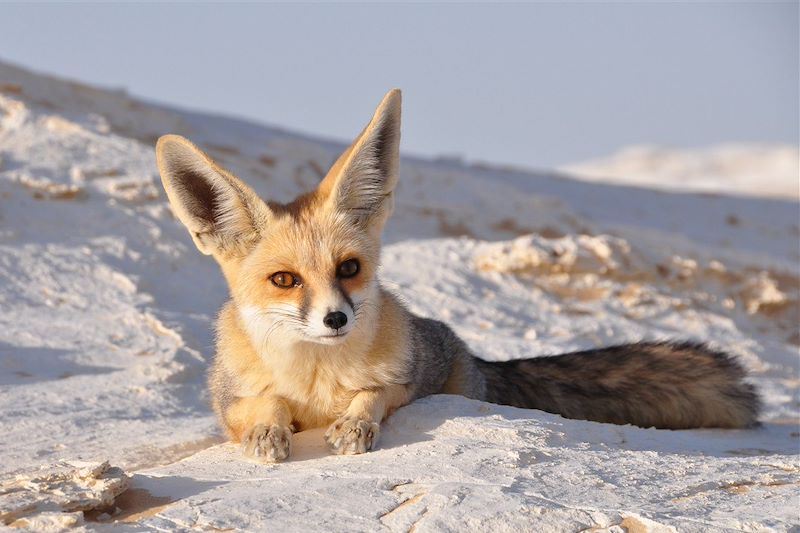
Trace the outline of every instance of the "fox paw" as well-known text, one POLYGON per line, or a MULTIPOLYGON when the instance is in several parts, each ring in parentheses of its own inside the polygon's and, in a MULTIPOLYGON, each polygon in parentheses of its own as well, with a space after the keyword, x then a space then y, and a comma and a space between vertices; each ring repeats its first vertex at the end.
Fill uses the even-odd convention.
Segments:
POLYGON ((291 454, 291 444, 292 432, 290 428, 274 424, 270 426, 263 424, 258 424, 243 438, 242 443, 243 453, 247 456, 265 462, 277 462, 285 459, 291 454))
POLYGON ((350 417, 342 417, 332 424, 325 433, 325 439, 331 449, 335 454, 342 455, 348 455, 364 453, 374 447, 377 443, 379 432, 379 424, 362 419, 350 417))

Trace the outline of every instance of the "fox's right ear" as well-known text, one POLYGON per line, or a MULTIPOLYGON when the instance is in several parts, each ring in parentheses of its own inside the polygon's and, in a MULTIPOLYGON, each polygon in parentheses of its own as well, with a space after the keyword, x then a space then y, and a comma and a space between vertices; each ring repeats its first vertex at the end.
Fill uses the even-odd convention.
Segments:
POLYGON ((260 237, 260 233, 268 224, 271 214, 267 205, 247 186, 237 178, 217 165, 211 158, 186 139, 177 135, 164 135, 158 141, 156 149, 157 161, 163 185, 174 213, 186 227, 199 250, 206 255, 226 255, 246 252, 260 237))

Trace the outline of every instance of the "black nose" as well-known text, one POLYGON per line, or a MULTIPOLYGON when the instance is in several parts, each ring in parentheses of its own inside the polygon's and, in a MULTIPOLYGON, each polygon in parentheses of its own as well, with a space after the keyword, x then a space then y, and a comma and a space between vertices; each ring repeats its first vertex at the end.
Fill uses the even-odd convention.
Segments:
POLYGON ((326 326, 332 329, 338 329, 344 326, 347 322, 347 317, 344 312, 339 311, 335 311, 327 314, 324 318, 323 321, 326 326))

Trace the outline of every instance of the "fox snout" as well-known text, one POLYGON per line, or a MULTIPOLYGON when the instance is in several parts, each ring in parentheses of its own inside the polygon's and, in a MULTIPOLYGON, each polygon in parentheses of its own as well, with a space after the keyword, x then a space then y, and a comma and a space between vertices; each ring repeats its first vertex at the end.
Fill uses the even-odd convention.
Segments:
POLYGON ((346 314, 340 311, 336 311, 328 313, 324 318, 323 322, 326 326, 334 330, 338 330, 347 324, 348 319, 346 314))
POLYGON ((342 340, 353 328, 355 320, 355 310, 351 299, 340 291, 331 291, 325 298, 321 298, 316 304, 312 303, 307 319, 307 326, 304 332, 309 340, 325 344, 335 343, 342 340))

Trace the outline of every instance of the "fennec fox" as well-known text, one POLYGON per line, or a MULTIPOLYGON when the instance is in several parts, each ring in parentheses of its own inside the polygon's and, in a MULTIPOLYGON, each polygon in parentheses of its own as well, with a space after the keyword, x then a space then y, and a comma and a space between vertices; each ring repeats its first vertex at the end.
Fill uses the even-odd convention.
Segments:
POLYGON ((305 193, 289 204, 265 203, 244 183, 218 165, 186 139, 171 134, 158 139, 157 158, 163 184, 174 211, 202 253, 214 256, 229 284, 231 299, 221 310, 217 324, 217 350, 209 378, 213 407, 231 440, 243 443, 244 454, 266 461, 280 461, 290 456, 293 431, 327 426, 326 441, 335 454, 365 453, 376 445, 380 422, 396 409, 428 394, 448 393, 491 402, 547 411, 571 418, 670 429, 707 427, 740 428, 755 423, 759 401, 751 386, 743 382, 744 370, 728 356, 696 343, 642 343, 562 355, 505 362, 486 362, 476 357, 445 323, 413 315, 376 279, 383 227, 391 212, 398 173, 401 103, 399 89, 386 94, 368 125, 338 159, 314 192, 305 193))

